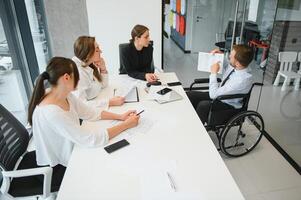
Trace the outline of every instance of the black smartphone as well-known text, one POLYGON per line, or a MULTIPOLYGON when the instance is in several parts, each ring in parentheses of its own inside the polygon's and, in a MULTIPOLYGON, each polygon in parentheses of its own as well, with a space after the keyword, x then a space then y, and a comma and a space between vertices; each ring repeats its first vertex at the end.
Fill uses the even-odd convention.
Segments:
POLYGON ((129 142, 127 140, 123 139, 124 140, 121 140, 108 146, 107 146, 103 148, 108 152, 106 153, 111 153, 119 149, 128 145, 129 145, 129 142))
POLYGON ((163 84, 159 81, 152 81, 154 82, 149 82, 146 84, 148 88, 149 87, 152 85, 159 85, 163 84))
POLYGON ((161 95, 164 95, 169 92, 173 90, 169 88, 164 88, 160 90, 157 92, 157 93, 161 95))
POLYGON ((181 82, 171 82, 166 84, 169 86, 175 86, 182 85, 181 82))

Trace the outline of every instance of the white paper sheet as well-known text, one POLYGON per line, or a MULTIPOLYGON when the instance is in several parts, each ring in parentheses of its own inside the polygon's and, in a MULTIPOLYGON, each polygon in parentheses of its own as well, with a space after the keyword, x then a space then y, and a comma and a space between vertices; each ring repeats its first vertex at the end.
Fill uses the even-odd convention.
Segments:
POLYGON ((214 53, 216 54, 201 52, 199 52, 198 61, 198 71, 210 72, 211 70, 211 66, 216 63, 219 62, 220 66, 220 69, 218 73, 222 73, 223 62, 224 58, 224 54, 214 53))

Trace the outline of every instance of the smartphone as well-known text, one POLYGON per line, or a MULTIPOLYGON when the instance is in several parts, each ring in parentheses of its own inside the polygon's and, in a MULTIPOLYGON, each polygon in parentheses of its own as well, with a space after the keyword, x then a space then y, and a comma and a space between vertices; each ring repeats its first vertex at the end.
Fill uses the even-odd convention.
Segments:
POLYGON ((160 90, 157 92, 157 93, 161 95, 164 95, 169 92, 173 90, 169 88, 164 88, 160 90))
POLYGON ((128 145, 129 145, 129 142, 127 140, 123 139, 124 140, 121 140, 108 146, 104 147, 104 149, 108 152, 106 153, 111 153, 115 151, 128 145))
POLYGON ((181 82, 171 82, 166 84, 169 86, 173 86, 182 85, 181 82))

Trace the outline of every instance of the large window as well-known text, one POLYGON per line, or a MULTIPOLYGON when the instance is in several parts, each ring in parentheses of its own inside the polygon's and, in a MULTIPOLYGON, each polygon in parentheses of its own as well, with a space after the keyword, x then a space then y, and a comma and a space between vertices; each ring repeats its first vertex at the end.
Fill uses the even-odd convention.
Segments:
POLYGON ((27 124, 27 113, 28 101, 32 92, 34 81, 40 72, 45 70, 46 64, 49 58, 49 49, 46 37, 45 25, 43 17, 43 11, 40 0, 22 0, 4 0, 0 2, 0 103, 19 119, 20 123, 27 124))

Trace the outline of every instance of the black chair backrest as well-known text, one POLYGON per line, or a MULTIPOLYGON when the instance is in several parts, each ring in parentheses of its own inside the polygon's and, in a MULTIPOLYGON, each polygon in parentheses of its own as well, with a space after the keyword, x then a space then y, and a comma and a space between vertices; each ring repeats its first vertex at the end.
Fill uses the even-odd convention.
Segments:
MULTIPOLYGON (((126 47, 130 44, 128 43, 122 43, 120 44, 119 45, 119 59, 120 63, 119 74, 127 74, 127 71, 125 67, 122 59, 121 58, 121 57, 125 52, 126 47)), ((151 68, 154 72, 154 62, 152 59, 151 68)), ((150 41, 150 45, 154 46, 153 45, 153 41, 150 41)))
POLYGON ((28 146, 29 140, 29 135, 25 127, 1 104, 0 105, 0 165, 3 169, 7 171, 14 170, 15 165, 18 160, 26 151, 28 146))
POLYGON ((125 46, 126 47, 130 44, 128 43, 121 43, 123 44, 119 44, 119 58, 120 64, 119 73, 122 74, 127 74, 127 72, 124 66, 123 59, 122 61, 121 57, 124 53, 125 46))

